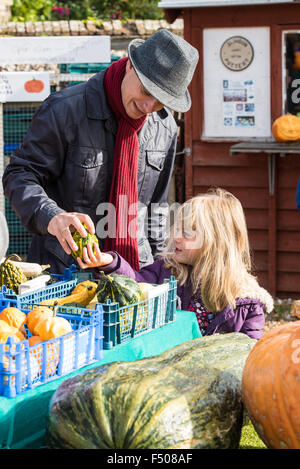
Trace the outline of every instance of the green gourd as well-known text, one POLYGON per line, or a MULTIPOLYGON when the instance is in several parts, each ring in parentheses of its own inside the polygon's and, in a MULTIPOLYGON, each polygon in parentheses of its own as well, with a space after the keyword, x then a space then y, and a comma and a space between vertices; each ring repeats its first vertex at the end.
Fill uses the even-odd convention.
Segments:
POLYGON ((23 272, 22 269, 14 264, 9 259, 15 254, 12 254, 3 261, 0 266, 0 286, 4 285, 9 289, 13 290, 14 292, 18 294, 18 289, 19 285, 27 281, 28 280, 26 276, 23 272))
POLYGON ((100 274, 100 278, 98 282, 97 294, 97 298, 99 303, 105 303, 108 299, 114 302, 118 302, 120 307, 126 306, 132 304, 139 302, 142 298, 142 291, 140 287, 138 282, 131 278, 121 274, 114 273, 106 275, 101 270, 100 274))
POLYGON ((94 243, 98 244, 99 246, 98 238, 94 235, 89 232, 86 225, 83 222, 82 224, 84 228, 87 233, 87 237, 82 237, 82 236, 77 230, 72 234, 73 239, 77 245, 79 250, 75 251, 71 250, 71 254, 75 260, 79 257, 83 262, 83 248, 90 244, 92 248, 94 255, 95 253, 94 243))
POLYGON ((247 357, 256 340, 241 333, 229 333, 203 337, 185 342, 157 356, 129 362, 115 362, 90 369, 66 380, 58 388, 51 399, 47 426, 47 447, 58 449, 205 449, 217 449, 238 448, 243 418, 243 410, 241 390, 242 371, 247 357))

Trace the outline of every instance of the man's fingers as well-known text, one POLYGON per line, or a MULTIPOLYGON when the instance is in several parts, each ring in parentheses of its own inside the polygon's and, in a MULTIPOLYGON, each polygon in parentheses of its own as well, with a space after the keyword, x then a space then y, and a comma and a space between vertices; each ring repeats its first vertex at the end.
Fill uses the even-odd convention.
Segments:
POLYGON ((87 233, 80 220, 76 215, 73 215, 69 223, 69 225, 73 225, 75 229, 76 230, 80 233, 83 238, 87 237, 87 233))
POLYGON ((69 245, 64 237, 60 236, 57 237, 63 249, 67 254, 71 254, 71 250, 69 245))
MULTIPOLYGON (((94 224, 91 218, 86 214, 78 213, 76 214, 81 223, 85 223, 89 232, 92 234, 95 234, 95 229, 94 224)), ((77 228, 80 233, 82 233, 78 228, 77 228)))

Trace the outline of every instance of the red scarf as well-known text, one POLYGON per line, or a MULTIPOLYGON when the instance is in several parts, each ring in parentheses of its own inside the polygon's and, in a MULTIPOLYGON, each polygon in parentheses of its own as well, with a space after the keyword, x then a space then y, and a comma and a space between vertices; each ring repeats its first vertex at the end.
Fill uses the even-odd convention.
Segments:
POLYGON ((106 71, 104 79, 104 86, 108 102, 118 122, 118 128, 116 138, 114 153, 113 174, 109 202, 115 208, 115 212, 108 210, 108 236, 105 241, 104 250, 116 250, 120 255, 126 259, 135 270, 139 270, 138 237, 137 211, 138 195, 138 157, 139 145, 137 133, 145 122, 146 116, 138 119, 133 119, 128 116, 122 103, 121 90, 121 84, 125 74, 126 65, 128 58, 122 58, 111 65, 106 71))

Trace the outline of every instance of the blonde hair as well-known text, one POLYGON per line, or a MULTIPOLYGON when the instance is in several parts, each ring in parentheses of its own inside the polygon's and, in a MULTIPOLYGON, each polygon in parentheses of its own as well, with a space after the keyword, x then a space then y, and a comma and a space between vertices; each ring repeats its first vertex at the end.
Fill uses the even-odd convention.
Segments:
POLYGON ((210 190, 205 194, 200 194, 185 202, 179 209, 165 250, 162 254, 166 265, 178 281, 179 285, 184 284, 190 275, 192 286, 194 292, 201 283, 201 296, 206 307, 213 312, 219 312, 228 305, 234 308, 236 299, 247 284, 251 284, 255 278, 251 274, 251 260, 246 222, 242 206, 238 199, 232 194, 220 188, 210 190), (192 267, 176 262, 174 255, 174 239, 176 231, 182 230, 182 227, 199 236, 202 241, 202 246, 199 250, 199 256, 192 267))

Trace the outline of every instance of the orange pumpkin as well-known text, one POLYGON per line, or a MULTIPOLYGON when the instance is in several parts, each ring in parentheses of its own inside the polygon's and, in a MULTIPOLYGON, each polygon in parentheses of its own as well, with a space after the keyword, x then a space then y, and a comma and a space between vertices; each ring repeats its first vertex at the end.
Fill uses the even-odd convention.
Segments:
POLYGON ((24 340, 25 338, 21 331, 20 330, 9 325, 6 321, 0 320, 0 342, 2 343, 6 343, 9 336, 10 337, 14 337, 15 341, 18 342, 24 340))
POLYGON ((44 85, 43 81, 37 79, 33 79, 25 82, 24 86, 25 90, 29 93, 39 93, 44 89, 44 85))
POLYGON ((24 325, 26 322, 26 318, 27 318, 26 314, 17 308, 15 307, 10 307, 3 309, 0 314, 0 320, 7 322, 7 324, 15 328, 20 329, 21 329, 23 333, 25 332, 24 325))
POLYGON ((275 328, 264 335, 254 346, 249 353, 244 367, 242 381, 242 393, 243 401, 253 424, 258 434, 268 447, 274 449, 300 449, 300 321, 295 321, 275 328))
POLYGON ((33 336, 35 335, 32 336, 28 338, 29 346, 32 346, 42 342, 42 341, 41 337, 37 336, 33 336))
POLYGON ((276 141, 281 142, 285 142, 296 141, 300 140, 300 118, 294 115, 290 114, 286 114, 279 117, 273 122, 272 128, 272 132, 274 137, 276 141))
POLYGON ((40 320, 48 318, 53 318, 54 314, 53 310, 47 307, 43 306, 34 306, 32 310, 28 313, 27 314, 27 325, 28 329, 32 335, 38 335, 35 330, 35 329, 37 325, 40 320))
POLYGON ((42 340, 47 340, 55 338, 68 333, 72 331, 71 323, 66 319, 62 317, 55 316, 45 319, 41 319, 38 323, 35 328, 35 334, 40 336, 42 340))

